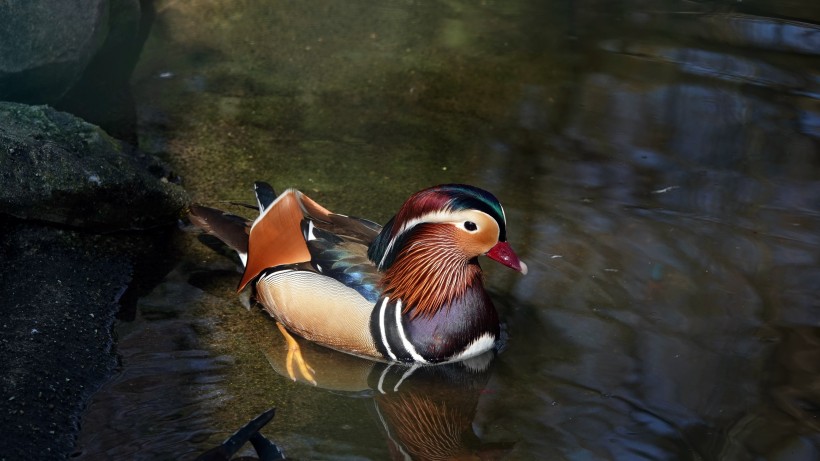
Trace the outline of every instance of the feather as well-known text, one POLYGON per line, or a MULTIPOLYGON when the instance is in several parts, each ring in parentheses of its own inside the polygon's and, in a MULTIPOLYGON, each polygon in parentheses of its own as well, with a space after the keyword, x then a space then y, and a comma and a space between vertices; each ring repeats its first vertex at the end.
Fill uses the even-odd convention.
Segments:
POLYGON ((354 289, 372 303, 377 301, 381 292, 380 285, 381 274, 377 270, 374 264, 366 256, 367 246, 354 237, 342 237, 334 233, 313 225, 313 222, 306 219, 301 223, 311 257, 311 263, 314 268, 323 275, 333 278, 354 289))
POLYGON ((254 183, 254 188, 260 213, 261 213, 273 203, 277 197, 275 191, 271 185, 262 181, 258 181, 254 183))
POLYGON ((211 208, 197 205, 191 205, 188 216, 192 224, 202 229, 206 232, 217 237, 240 255, 240 258, 245 262, 248 251, 248 246, 250 225, 250 221, 244 218, 211 208))
POLYGON ((394 299, 400 298, 404 304, 404 313, 409 313, 412 319, 417 316, 432 317, 442 306, 451 304, 453 300, 460 296, 481 277, 481 271, 477 263, 468 259, 457 247, 453 227, 434 224, 422 224, 415 227, 406 238, 406 242, 401 248, 395 261, 385 272, 382 281, 384 293, 394 299))
MULTIPOLYGON (((331 213, 300 192, 294 189, 288 189, 267 207, 254 222, 250 230, 247 265, 237 291, 241 291, 249 282, 257 277, 264 270, 281 265, 296 264, 310 261, 311 257, 302 234, 301 222, 306 217, 325 222, 331 213)), ((264 205, 265 194, 260 199, 260 204, 264 205)))
POLYGON ((422 223, 440 221, 442 217, 457 211, 473 209, 484 212, 495 220, 499 227, 499 241, 506 241, 506 221, 503 209, 495 196, 486 191, 472 186, 460 184, 444 184, 419 191, 412 195, 402 206, 399 211, 384 227, 369 249, 368 255, 371 260, 378 265, 380 270, 386 271, 395 260, 402 246, 405 233, 422 223))

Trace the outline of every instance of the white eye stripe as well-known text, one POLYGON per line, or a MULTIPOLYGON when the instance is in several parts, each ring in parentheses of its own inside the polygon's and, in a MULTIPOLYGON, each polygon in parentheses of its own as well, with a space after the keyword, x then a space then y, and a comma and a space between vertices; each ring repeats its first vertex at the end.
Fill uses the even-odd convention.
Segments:
POLYGON ((491 216, 484 212, 479 210, 473 209, 454 211, 448 208, 443 210, 427 213, 413 219, 407 221, 390 241, 379 263, 379 268, 382 268, 387 257, 391 252, 397 239, 402 235, 417 225, 425 223, 452 223, 460 228, 472 232, 476 230, 470 230, 465 227, 465 222, 471 222, 475 224, 481 220, 476 214, 480 216, 485 216, 489 220, 495 220, 491 216))
POLYGON ((397 238, 412 228, 421 223, 430 222, 447 222, 452 220, 452 213, 448 210, 443 210, 424 214, 408 221, 404 224, 390 241, 382 257, 382 259, 379 263, 379 267, 382 267, 387 257, 391 252, 397 238))

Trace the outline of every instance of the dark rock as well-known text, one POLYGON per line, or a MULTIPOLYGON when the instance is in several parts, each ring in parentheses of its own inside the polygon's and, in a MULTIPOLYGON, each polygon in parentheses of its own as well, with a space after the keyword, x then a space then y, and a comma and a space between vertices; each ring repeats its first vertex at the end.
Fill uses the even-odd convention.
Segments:
POLYGON ((68 114, 56 111, 46 106, 29 106, 21 104, 0 103, 0 212, 26 219, 31 219, 78 227, 106 230, 150 228, 175 222, 187 202, 187 196, 181 188, 149 173, 148 170, 163 171, 162 165, 154 159, 109 136, 99 128, 68 114))
POLYGON ((0 100, 37 104, 49 104, 62 111, 69 112, 99 126, 114 137, 137 145, 135 107, 130 87, 130 78, 154 18, 153 0, 11 0, 0 3, 0 100))
POLYGON ((7 0, 0 3, 0 100, 10 100, 37 104, 57 101, 79 78, 108 35, 109 0, 7 0))
POLYGON ((137 145, 136 122, 136 111, 131 89, 130 80, 155 16, 153 5, 154 0, 110 0, 109 32, 103 45, 88 65, 77 83, 58 101, 54 103, 56 109, 74 114, 102 128, 110 135, 133 145, 137 145))
POLYGON ((0 452, 0 460, 25 459, 66 459, 71 454, 76 441, 81 415, 90 397, 111 374, 117 363, 113 348, 112 327, 116 313, 128 290, 134 287, 132 280, 146 279, 138 268, 150 268, 154 275, 163 274, 167 231, 132 233, 125 235, 97 235, 86 232, 57 228, 6 218, 0 222, 0 348, 0 452), (146 262, 153 255, 159 255, 156 259, 146 262))

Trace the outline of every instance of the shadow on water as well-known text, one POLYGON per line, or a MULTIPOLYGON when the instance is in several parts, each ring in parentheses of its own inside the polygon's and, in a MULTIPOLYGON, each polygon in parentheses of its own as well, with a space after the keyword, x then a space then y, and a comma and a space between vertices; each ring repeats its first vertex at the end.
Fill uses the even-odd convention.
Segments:
MULTIPOLYGON (((405 435, 394 428, 415 413, 438 407, 470 454, 489 459, 750 459, 803 460, 820 458, 820 27, 817 2, 529 2, 372 5, 366 2, 286 4, 231 2, 189 3, 157 0, 156 21, 134 78, 142 148, 167 156, 200 201, 253 200, 249 187, 256 178, 302 189, 330 208, 384 222, 408 194, 436 182, 468 182, 496 192, 506 209, 510 239, 531 269, 523 279, 485 262, 488 282, 510 339, 487 370, 452 380, 444 369, 415 371, 397 391, 383 394, 372 384, 385 365, 360 362, 359 391, 318 389, 291 381, 271 367, 283 343, 271 321, 257 309, 243 310, 233 290, 239 276, 232 261, 203 249, 189 234, 178 237, 184 255, 162 285, 141 300, 136 320, 119 325, 121 371, 88 408, 78 449, 78 458, 191 459, 215 446, 262 411, 276 405, 277 417, 264 433, 290 456, 300 459, 402 459, 419 434, 442 450, 449 443, 415 427, 405 435)), ((336 365, 355 359, 308 346, 310 351, 336 365)), ((402 380, 390 369, 390 383, 402 380)))

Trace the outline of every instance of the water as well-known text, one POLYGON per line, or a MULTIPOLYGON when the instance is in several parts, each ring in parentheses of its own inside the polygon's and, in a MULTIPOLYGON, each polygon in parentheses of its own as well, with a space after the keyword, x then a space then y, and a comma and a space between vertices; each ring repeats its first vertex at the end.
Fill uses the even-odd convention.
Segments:
POLYGON ((556 459, 807 460, 820 458, 820 30, 817 2, 448 2, 184 2, 156 1, 157 18, 134 79, 142 147, 169 160, 197 200, 228 209, 227 201, 253 202, 251 182, 263 178, 279 188, 296 186, 332 210, 385 222, 411 192, 440 182, 467 182, 493 191, 506 207, 510 242, 531 269, 525 278, 487 260, 482 262, 509 340, 493 361, 435 371, 387 369, 304 344, 326 389, 291 381, 281 367, 283 341, 271 320, 254 308, 246 310, 233 290, 239 277, 234 263, 180 232, 178 265, 140 305, 136 320, 119 325, 121 372, 97 395, 86 415, 76 457, 83 459, 193 459, 269 407, 277 406, 277 417, 262 432, 295 459, 379 459, 468 455, 489 459, 556 459))

